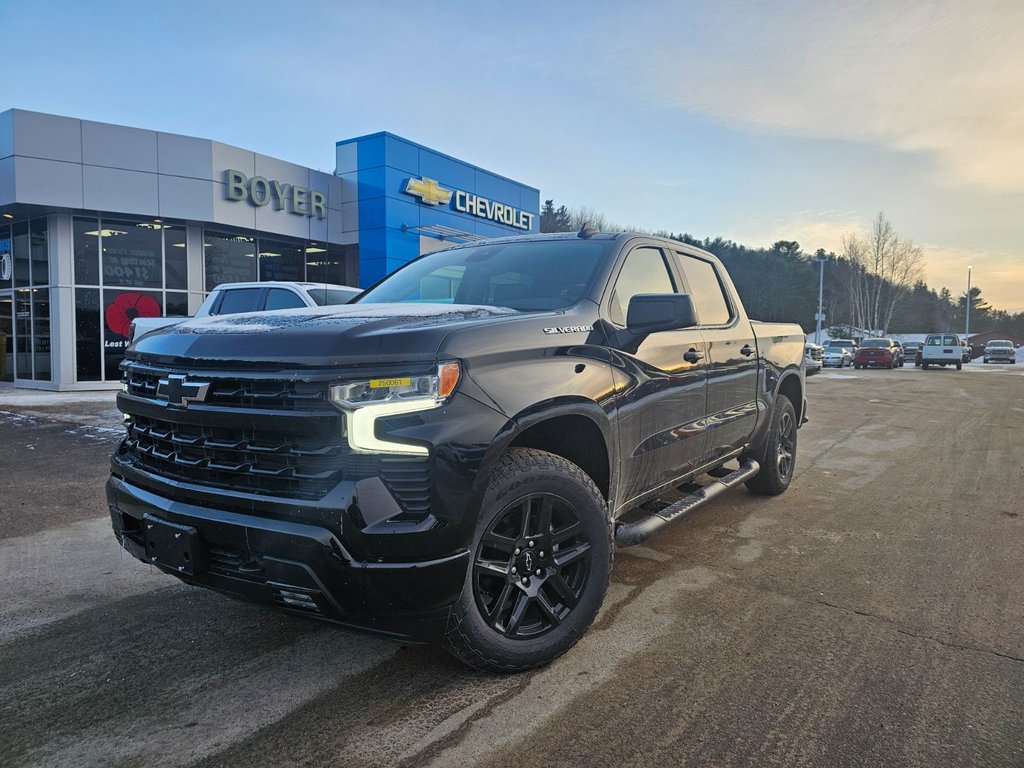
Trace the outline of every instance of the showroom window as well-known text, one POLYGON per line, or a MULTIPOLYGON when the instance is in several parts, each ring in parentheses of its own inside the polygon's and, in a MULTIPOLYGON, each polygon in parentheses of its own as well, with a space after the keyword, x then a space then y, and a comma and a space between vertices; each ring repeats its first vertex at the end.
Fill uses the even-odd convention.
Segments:
POLYGON ((50 302, 48 236, 48 221, 45 217, 0 226, 0 381, 31 380, 49 381, 52 377, 52 368, 50 338, 50 302))
POLYGON ((257 280, 256 257, 256 237, 238 234, 222 233, 207 231, 204 235, 205 288, 208 293, 222 283, 253 282, 257 280))
POLYGON ((75 294, 75 364, 77 381, 117 381, 120 377, 119 365, 127 348, 131 322, 137 317, 157 317, 165 314, 188 316, 186 228, 182 225, 170 224, 158 219, 133 219, 122 217, 75 217, 73 221, 73 251, 75 294))

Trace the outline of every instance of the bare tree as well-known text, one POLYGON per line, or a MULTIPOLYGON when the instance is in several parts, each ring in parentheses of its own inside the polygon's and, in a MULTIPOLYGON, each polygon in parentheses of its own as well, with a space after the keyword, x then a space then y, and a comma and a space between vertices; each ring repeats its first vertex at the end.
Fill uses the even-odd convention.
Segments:
POLYGON ((888 329, 898 305, 923 271, 923 252, 912 241, 903 239, 895 232, 890 221, 880 212, 875 220, 869 238, 863 238, 853 232, 844 238, 844 257, 851 267, 845 272, 846 286, 854 324, 863 329, 884 332, 888 329))

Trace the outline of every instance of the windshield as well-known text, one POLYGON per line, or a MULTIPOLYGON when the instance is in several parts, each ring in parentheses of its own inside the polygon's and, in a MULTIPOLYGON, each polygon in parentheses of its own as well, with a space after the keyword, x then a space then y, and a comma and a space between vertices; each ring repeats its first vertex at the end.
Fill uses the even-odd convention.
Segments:
POLYGON ((355 289, 325 288, 327 287, 305 287, 306 291, 315 303, 320 306, 326 306, 346 304, 361 292, 355 289))
POLYGON ((840 353, 844 352, 846 349, 845 347, 838 345, 829 345, 826 350, 827 352, 840 353))
POLYGON ((1013 347, 1013 343, 1009 341, 998 340, 994 340, 989 342, 987 346, 991 348, 996 347, 1002 347, 1011 348, 1013 347))
POLYGON ((867 339, 862 342, 861 347, 876 347, 887 348, 891 346, 890 340, 884 339, 867 339))
POLYGON ((425 302, 498 306, 525 311, 559 310, 572 306, 583 297, 605 253, 613 242, 606 240, 560 240, 547 241, 529 240, 477 245, 432 253, 412 262, 385 279, 359 299, 360 303, 425 302))

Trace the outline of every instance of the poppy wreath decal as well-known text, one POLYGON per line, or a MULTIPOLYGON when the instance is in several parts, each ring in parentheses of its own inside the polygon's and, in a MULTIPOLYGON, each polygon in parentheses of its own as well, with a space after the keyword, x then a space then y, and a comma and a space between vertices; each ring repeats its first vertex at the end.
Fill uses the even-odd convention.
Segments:
POLYGON ((138 317, 159 317, 161 313, 158 302, 153 297, 136 292, 126 292, 118 295, 105 309, 105 322, 110 331, 128 339, 131 322, 138 317))

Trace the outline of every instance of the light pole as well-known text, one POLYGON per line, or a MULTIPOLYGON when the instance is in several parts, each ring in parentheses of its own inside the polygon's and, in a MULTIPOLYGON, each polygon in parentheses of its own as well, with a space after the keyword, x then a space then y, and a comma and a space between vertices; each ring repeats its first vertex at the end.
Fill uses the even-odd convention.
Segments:
POLYGON ((970 311, 971 307, 971 286, 972 266, 968 265, 968 270, 967 292, 965 306, 965 316, 966 320, 965 325, 965 341, 969 344, 970 311))
POLYGON ((823 279, 824 267, 826 259, 822 253, 817 259, 820 265, 819 286, 818 311, 816 317, 816 324, 815 343, 820 345, 823 316, 823 279))

